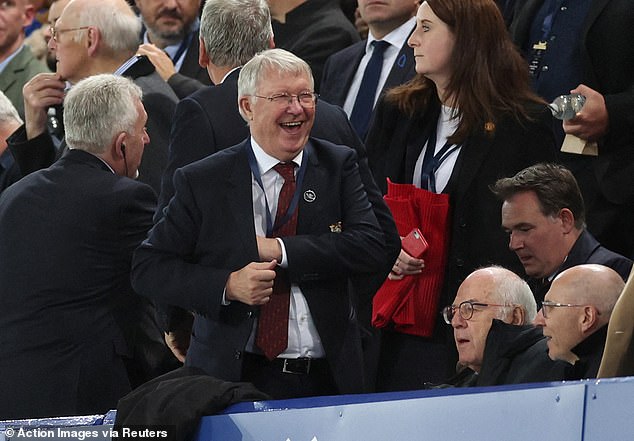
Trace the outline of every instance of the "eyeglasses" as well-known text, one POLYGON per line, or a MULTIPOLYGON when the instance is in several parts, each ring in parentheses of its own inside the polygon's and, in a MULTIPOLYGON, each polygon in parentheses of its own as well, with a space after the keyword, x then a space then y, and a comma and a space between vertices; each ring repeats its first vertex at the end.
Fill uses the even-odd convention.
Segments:
MULTIPOLYGON (((547 319, 549 311, 553 311, 552 310, 551 308, 556 307, 584 307, 589 305, 572 304, 558 303, 559 302, 547 301, 545 300, 541 302, 542 304, 542 313, 545 319, 546 317, 547 319)), ((598 311, 597 312, 600 314, 598 311)))
POLYGON ((85 26, 73 28, 65 29, 58 29, 53 25, 49 27, 50 35, 51 33, 51 38, 56 42, 58 42, 58 36, 66 32, 70 32, 74 31, 85 30, 90 28, 90 26, 85 26))
POLYGON ((253 95, 254 97, 266 99, 271 102, 281 107, 284 106, 290 106, 295 98, 301 106, 305 108, 311 108, 315 106, 318 94, 313 92, 303 92, 296 95, 284 93, 269 96, 265 96, 253 95))
POLYGON ((494 304, 474 302, 469 300, 461 303, 457 306, 453 305, 447 306, 443 308, 442 313, 444 320, 447 324, 451 324, 453 318, 457 309, 462 319, 467 320, 471 319, 476 309, 476 307, 483 308, 491 306, 498 307, 508 307, 513 305, 494 304))

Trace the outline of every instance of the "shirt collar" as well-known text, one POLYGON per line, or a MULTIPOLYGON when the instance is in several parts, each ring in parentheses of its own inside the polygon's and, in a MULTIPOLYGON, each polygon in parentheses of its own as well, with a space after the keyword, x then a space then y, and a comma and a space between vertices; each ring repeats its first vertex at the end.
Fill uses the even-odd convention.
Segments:
POLYGON ((24 44, 19 47, 19 48, 3 61, 1 62, 0 63, 0 73, 2 73, 6 67, 21 51, 24 47, 24 44))
MULTIPOLYGON (((390 45, 395 47, 399 49, 403 46, 414 28, 416 23, 416 17, 412 17, 401 25, 389 33, 383 38, 380 40, 390 43, 390 45)), ((370 30, 366 43, 366 52, 368 51, 370 46, 373 42, 378 40, 373 36, 370 30)))
MULTIPOLYGON (((264 151, 255 140, 252 136, 251 138, 251 143, 252 149, 258 165, 259 171, 261 176, 272 169, 276 165, 281 162, 280 160, 271 156, 264 151)), ((302 165, 301 164, 303 156, 303 150, 292 160, 298 167, 302 165)))

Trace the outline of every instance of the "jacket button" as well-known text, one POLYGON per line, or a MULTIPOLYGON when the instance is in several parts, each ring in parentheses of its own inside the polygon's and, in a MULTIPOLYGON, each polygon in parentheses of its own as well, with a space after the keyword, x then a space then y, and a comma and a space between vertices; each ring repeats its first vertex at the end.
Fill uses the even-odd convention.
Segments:
POLYGON ((237 349, 234 353, 234 359, 238 360, 240 359, 242 355, 242 351, 238 350, 237 349))
POLYGON ((247 316, 248 318, 252 317, 253 313, 253 311, 249 311, 247 312, 247 316))
POLYGON ((456 260, 456 266, 460 267, 464 266, 464 260, 460 258, 459 258, 457 259, 456 260))

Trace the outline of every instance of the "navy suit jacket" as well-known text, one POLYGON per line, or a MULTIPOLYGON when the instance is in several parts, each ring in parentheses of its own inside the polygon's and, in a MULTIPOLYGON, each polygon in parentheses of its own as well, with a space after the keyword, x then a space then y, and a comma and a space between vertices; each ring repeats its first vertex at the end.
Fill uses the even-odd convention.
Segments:
MULTIPOLYGON (((155 221, 159 219, 174 193, 173 176, 177 169, 242 141, 249 136, 248 126, 239 113, 237 103, 237 80, 240 72, 236 70, 229 75, 222 84, 205 88, 180 101, 176 109, 170 135, 169 161, 162 180, 162 186, 155 221)), ((339 107, 320 100, 316 107, 314 127, 311 132, 312 136, 350 147, 356 150, 359 163, 359 172, 375 215, 378 219, 385 236, 386 248, 385 267, 374 275, 372 281, 365 277, 356 284, 356 289, 374 294, 385 279, 400 250, 400 240, 391 214, 384 202, 381 193, 377 187, 368 166, 365 148, 349 122, 345 112, 339 107)), ((369 313, 371 302, 363 309, 368 316, 366 321, 369 325, 369 313)), ((164 324, 168 329, 172 326, 164 324)))
POLYGON ((81 150, 71 150, 52 166, 27 176, 3 192, 0 198, 0 295, 0 343, 3 353, 0 359, 0 390, 5 397, 0 403, 0 419, 103 413, 115 407, 118 400, 130 389, 123 358, 131 355, 140 302, 145 300, 133 293, 130 282, 130 269, 133 251, 143 239, 151 225, 156 199, 154 192, 145 184, 115 174, 98 158, 81 150))
MULTIPOLYGON (((229 381, 240 381, 244 351, 259 309, 236 301, 227 306, 221 306, 226 282, 230 274, 259 259, 253 218, 252 179, 247 157, 251 144, 248 140, 176 171, 174 178, 176 191, 162 218, 151 230, 147 239, 136 251, 133 263, 133 285, 138 292, 160 303, 173 304, 196 313, 186 365, 203 368, 208 374, 229 381)), ((385 244, 382 231, 369 203, 360 178, 354 150, 312 138, 304 153, 309 156, 301 193, 311 189, 317 196, 313 203, 299 198, 297 235, 284 238, 289 265, 288 272, 290 281, 299 285, 308 303, 340 393, 362 392, 364 386, 359 327, 357 321, 358 300, 348 287, 349 276, 385 271, 385 244), (344 225, 341 233, 331 232, 331 226, 340 222, 344 225)))
MULTIPOLYGON (((349 89, 360 62, 365 53, 366 40, 354 44, 330 56, 326 62, 320 88, 320 98, 332 104, 343 106, 347 97, 349 89)), ((404 83, 415 76, 415 60, 412 48, 405 42, 398 55, 392 67, 381 92, 404 83)))

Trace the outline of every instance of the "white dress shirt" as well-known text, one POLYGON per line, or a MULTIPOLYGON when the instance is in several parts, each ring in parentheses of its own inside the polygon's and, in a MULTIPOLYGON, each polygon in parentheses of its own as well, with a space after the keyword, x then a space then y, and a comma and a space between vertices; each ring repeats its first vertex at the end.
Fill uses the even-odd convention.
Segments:
MULTIPOLYGON (((374 100, 375 106, 385 83, 401 49, 414 28, 416 21, 414 16, 403 24, 385 36, 382 40, 391 44, 385 51, 383 55, 383 64, 374 100)), ((371 43, 377 39, 369 32, 366 42, 366 51, 360 62, 349 89, 343 108, 350 118, 366 67, 372 55, 374 47, 371 43)))
MULTIPOLYGON (((304 357, 321 358, 325 357, 325 352, 305 298, 297 284, 291 284, 289 312, 288 341, 288 348, 277 357, 282 358, 291 358, 304 357)), ((264 152, 252 137, 251 143, 265 191, 264 193, 255 179, 252 175, 253 213, 256 235, 266 236, 266 211, 267 201, 273 223, 274 224, 277 207, 278 197, 284 182, 284 178, 272 168, 281 161, 264 152)), ((283 239, 279 239, 282 250, 282 260, 279 265, 286 269, 289 264, 284 246, 283 239)), ((254 348, 255 336, 258 329, 256 325, 247 345, 247 351, 260 352, 254 348)), ((303 150, 292 160, 299 166, 295 169, 296 174, 303 159, 303 150)))

